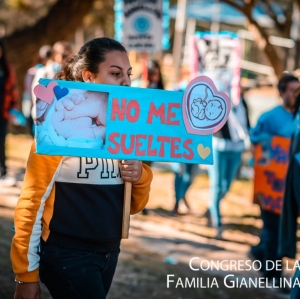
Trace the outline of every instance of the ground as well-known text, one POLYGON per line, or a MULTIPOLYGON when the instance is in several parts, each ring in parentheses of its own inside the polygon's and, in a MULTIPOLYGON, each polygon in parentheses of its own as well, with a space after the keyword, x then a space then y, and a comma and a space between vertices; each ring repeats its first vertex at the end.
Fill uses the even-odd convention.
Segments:
MULTIPOLYGON (((215 262, 226 260, 235 262, 248 260, 247 253, 251 246, 259 243, 259 235, 262 224, 259 215, 259 208, 252 203, 252 181, 235 181, 231 190, 221 204, 221 208, 225 229, 221 240, 215 238, 216 230, 207 226, 207 220, 202 216, 206 209, 209 196, 208 179, 205 173, 200 173, 186 195, 191 207, 189 214, 173 217, 168 214, 172 208, 174 200, 174 190, 173 185, 174 175, 170 172, 160 168, 153 168, 154 175, 148 207, 149 215, 145 216, 140 213, 131 218, 130 236, 128 240, 123 240, 119 262, 116 273, 108 298, 288 298, 288 294, 284 294, 274 288, 258 289, 246 287, 230 288, 224 286, 224 277, 229 274, 234 274, 235 278, 256 279, 260 274, 254 271, 237 271, 233 269, 226 271, 209 270, 205 271, 192 271, 188 262, 194 257, 199 257, 195 261, 205 260, 215 262), (184 281, 186 277, 191 281, 194 277, 202 280, 202 288, 183 288, 179 285, 175 286, 179 277, 184 281), (176 281, 167 287, 167 275, 175 275, 169 279, 176 281), (210 287, 214 277, 218 285, 210 287)), ((7 142, 8 164, 10 171, 18 180, 15 187, 5 188, 0 188, 0 298, 13 298, 15 284, 9 256, 10 246, 12 236, 13 214, 14 208, 19 195, 29 150, 32 141, 28 135, 8 135, 7 142)), ((42 298, 51 298, 46 289, 42 286, 42 298)), ((293 274, 292 270, 285 270, 285 274, 288 279, 293 274)), ((288 261, 291 269, 294 261, 288 261)), ((184 213, 184 207, 180 208, 184 213)))

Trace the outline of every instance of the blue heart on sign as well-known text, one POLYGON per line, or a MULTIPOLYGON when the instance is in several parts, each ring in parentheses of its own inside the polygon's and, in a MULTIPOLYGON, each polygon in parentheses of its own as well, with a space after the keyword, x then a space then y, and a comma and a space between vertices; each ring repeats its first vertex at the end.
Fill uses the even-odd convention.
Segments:
POLYGON ((69 92, 68 88, 62 88, 59 86, 55 86, 53 89, 55 95, 57 99, 58 100, 62 98, 68 94, 69 92))

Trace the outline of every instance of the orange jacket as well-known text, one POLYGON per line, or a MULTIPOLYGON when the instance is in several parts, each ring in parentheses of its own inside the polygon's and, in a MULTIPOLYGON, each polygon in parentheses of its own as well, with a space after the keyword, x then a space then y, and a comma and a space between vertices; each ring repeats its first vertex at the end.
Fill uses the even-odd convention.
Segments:
MULTIPOLYGON (((101 247, 105 244, 116 245, 116 242, 120 243, 121 235, 123 203, 122 194, 124 190, 124 185, 118 165, 118 161, 111 160, 73 157, 47 156, 35 154, 35 142, 31 150, 20 197, 16 206, 14 222, 15 226, 15 235, 12 242, 11 253, 12 264, 17 280, 29 282, 38 282, 39 259, 38 250, 41 236, 44 241, 60 244, 65 242, 72 246, 77 244, 81 246, 90 241, 90 246, 101 247)), ((150 184, 152 180, 152 171, 148 166, 143 165, 142 175, 138 182, 132 184, 131 214, 135 214, 144 208, 149 198, 150 184)))

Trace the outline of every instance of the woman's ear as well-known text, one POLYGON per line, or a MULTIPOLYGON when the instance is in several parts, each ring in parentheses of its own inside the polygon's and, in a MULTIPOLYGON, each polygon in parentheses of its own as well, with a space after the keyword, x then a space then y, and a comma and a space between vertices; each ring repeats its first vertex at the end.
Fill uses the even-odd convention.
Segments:
POLYGON ((83 70, 82 73, 82 77, 84 82, 93 82, 95 76, 94 75, 94 74, 87 70, 83 70))

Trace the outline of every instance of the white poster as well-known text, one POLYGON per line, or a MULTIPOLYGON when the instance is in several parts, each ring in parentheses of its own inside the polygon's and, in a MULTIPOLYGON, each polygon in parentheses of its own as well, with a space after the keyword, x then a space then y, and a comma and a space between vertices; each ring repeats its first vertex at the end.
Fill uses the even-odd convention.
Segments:
POLYGON ((149 1, 139 0, 124 0, 124 26, 123 37, 122 41, 127 50, 135 50, 141 52, 156 52, 162 50, 162 0, 153 0, 149 1))
POLYGON ((191 60, 193 76, 205 75, 211 78, 219 90, 227 94, 230 98, 233 104, 237 105, 240 100, 240 75, 241 61, 240 40, 236 34, 227 32, 217 34, 206 32, 200 32, 192 38, 192 45, 191 60))

